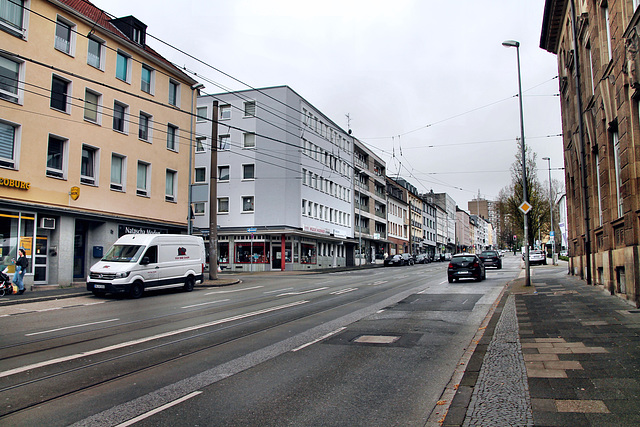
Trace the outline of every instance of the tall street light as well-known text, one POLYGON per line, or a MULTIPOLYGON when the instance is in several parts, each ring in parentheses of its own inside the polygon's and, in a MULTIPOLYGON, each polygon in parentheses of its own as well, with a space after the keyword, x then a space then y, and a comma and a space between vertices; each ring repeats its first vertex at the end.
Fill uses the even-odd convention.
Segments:
MULTIPOLYGON (((523 205, 528 204, 526 168, 525 142, 522 95, 521 81, 520 62, 519 50, 520 42, 513 40, 507 40, 502 43, 503 47, 516 47, 517 57, 518 79, 520 118, 521 136, 522 172, 523 188, 523 205)), ((528 214, 524 211, 524 236, 525 256, 524 256, 526 275, 525 286, 531 286, 529 255, 528 228, 528 214)))
POLYGON ((550 158, 548 157, 543 157, 542 160, 548 160, 549 186, 549 200, 550 208, 551 228, 550 237, 552 245, 552 264, 556 266, 555 253, 555 240, 553 222, 553 207, 554 201, 552 198, 552 186, 551 179, 550 158))

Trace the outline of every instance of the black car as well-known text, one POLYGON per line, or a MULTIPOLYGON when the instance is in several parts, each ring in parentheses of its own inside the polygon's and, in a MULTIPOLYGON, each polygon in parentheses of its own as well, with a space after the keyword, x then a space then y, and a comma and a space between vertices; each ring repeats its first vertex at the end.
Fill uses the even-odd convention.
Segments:
POLYGON ((463 253, 453 255, 447 268, 449 284, 463 278, 472 278, 478 281, 486 280, 486 275, 485 266, 478 256, 474 254, 463 253))
POLYGON ((405 265, 405 260, 403 259, 401 255, 389 255, 384 261, 384 266, 398 266, 405 265))
POLYGON ((415 263, 418 264, 425 264, 430 262, 430 260, 427 254, 418 254, 415 259, 415 263))
POLYGON ((415 264, 415 260, 412 254, 408 253, 404 253, 400 256, 404 259, 405 263, 404 265, 413 265, 415 264))
POLYGON ((479 256, 480 260, 483 262, 485 267, 495 267, 498 269, 502 269, 502 260, 498 251, 492 250, 484 250, 479 256))

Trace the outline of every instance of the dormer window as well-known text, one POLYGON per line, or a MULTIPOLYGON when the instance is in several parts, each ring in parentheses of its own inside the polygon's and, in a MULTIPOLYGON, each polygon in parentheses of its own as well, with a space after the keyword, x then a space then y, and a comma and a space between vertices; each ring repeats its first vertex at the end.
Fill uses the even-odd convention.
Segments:
POLYGON ((132 16, 126 16, 128 17, 119 18, 112 20, 111 23, 115 26, 128 38, 133 42, 142 46, 145 46, 146 30, 147 26, 136 18, 132 16))

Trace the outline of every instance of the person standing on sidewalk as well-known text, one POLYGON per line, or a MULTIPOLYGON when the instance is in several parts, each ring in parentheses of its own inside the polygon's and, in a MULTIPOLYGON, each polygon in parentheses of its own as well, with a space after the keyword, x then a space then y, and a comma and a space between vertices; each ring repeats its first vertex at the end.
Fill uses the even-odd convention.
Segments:
POLYGON ((18 294, 23 294, 25 291, 24 284, 23 282, 25 273, 28 266, 28 260, 26 257, 26 253, 24 249, 20 248, 18 252, 19 257, 17 261, 15 261, 15 273, 13 279, 14 284, 18 285, 18 294))

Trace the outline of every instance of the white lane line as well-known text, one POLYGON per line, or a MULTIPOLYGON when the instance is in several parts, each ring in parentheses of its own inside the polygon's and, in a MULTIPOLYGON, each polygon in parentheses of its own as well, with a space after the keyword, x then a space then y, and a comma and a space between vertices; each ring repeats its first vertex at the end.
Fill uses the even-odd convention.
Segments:
POLYGON ((321 287, 323 288, 319 288, 305 291, 293 292, 283 293, 276 296, 281 296, 300 295, 315 292, 325 290, 330 288, 326 287, 321 287))
POLYGON ((185 401, 202 393, 202 391, 197 391, 189 394, 178 399, 161 406, 157 408, 142 414, 123 423, 117 425, 116 427, 126 427, 134 424, 140 421, 171 407, 181 403, 185 401))
POLYGON ((6 377, 33 369, 52 365, 102 353, 159 339, 214 326, 263 314, 308 303, 308 301, 300 301, 273 307, 226 318, 210 322, 160 334, 109 346, 93 350, 52 359, 0 372, 0 378, 6 377))
POLYGON ((329 294, 335 295, 339 295, 355 291, 359 288, 346 288, 346 289, 334 291, 329 294))
POLYGON ((207 302, 196 304, 180 307, 183 309, 191 308, 201 306, 218 303, 230 301, 230 299, 222 299, 224 300, 219 300, 207 302))
POLYGON ((281 289, 269 291, 264 292, 264 294, 276 293, 286 291, 293 289, 294 289, 293 287, 289 287, 287 288, 281 289))
POLYGON ((248 290, 258 289, 263 287, 265 286, 253 286, 255 287, 241 288, 243 289, 226 290, 216 291, 205 293, 205 295, 220 294, 229 293, 240 292, 248 290))
POLYGON ((370 286, 375 286, 383 284, 389 282, 386 280, 380 280, 382 281, 377 281, 371 284, 370 286))
POLYGON ((334 331, 328 333, 310 342, 304 344, 298 347, 291 350, 291 352, 296 352, 302 349, 321 341, 346 329, 346 327, 342 327, 334 331))
POLYGON ((329 284, 334 282, 334 280, 330 280, 326 281, 317 283, 320 285, 329 284))
POLYGON ((49 333, 56 332, 63 330, 82 327, 87 326, 99 324, 111 322, 120 320, 117 318, 113 319, 112 319, 101 321, 93 322, 82 324, 64 327, 43 331, 26 334, 24 335, 27 336, 32 336, 36 335, 49 333))

